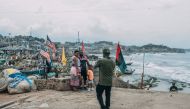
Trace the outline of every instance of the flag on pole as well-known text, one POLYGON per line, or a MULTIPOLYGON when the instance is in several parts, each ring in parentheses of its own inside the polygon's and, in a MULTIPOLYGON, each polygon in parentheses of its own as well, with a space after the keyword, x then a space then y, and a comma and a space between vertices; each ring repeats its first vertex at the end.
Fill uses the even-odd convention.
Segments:
POLYGON ((86 55, 85 52, 84 44, 82 40, 82 49, 83 55, 86 55))
POLYGON ((62 64, 65 65, 67 64, 67 59, 66 59, 64 47, 63 46, 62 53, 62 64))
POLYGON ((117 46, 116 57, 116 64, 120 69, 122 73, 125 73, 127 67, 124 59, 121 51, 121 46, 120 48, 119 42, 117 46))
POLYGON ((45 58, 48 60, 49 63, 51 61, 49 53, 42 50, 40 50, 40 54, 45 58))
POLYGON ((56 48, 54 43, 50 40, 49 36, 47 34, 47 39, 46 43, 48 47, 52 49, 53 53, 57 52, 56 51, 56 48))
POLYGON ((87 60, 87 58, 84 45, 83 40, 82 43, 82 49, 83 55, 87 60))

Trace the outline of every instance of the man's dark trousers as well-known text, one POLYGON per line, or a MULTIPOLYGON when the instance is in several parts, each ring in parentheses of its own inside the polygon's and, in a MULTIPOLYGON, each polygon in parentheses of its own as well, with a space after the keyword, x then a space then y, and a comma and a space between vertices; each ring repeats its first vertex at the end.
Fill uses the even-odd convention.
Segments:
POLYGON ((96 88, 97 98, 102 109, 104 109, 108 108, 109 109, 110 105, 111 90, 111 86, 107 86, 101 85, 98 84, 96 88), (105 90, 106 101, 105 105, 106 103, 106 107, 104 104, 102 95, 104 91, 105 90))

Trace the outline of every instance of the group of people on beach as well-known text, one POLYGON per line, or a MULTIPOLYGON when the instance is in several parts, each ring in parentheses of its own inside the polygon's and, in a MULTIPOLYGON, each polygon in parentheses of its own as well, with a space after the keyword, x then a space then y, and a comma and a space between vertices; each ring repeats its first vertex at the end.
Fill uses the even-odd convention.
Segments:
POLYGON ((94 78, 93 71, 93 66, 89 64, 88 60, 87 59, 83 54, 84 53, 77 51, 79 50, 75 50, 74 53, 74 55, 72 57, 72 64, 70 72, 71 76, 70 85, 72 90, 75 91, 79 89, 80 88, 87 89, 87 79, 88 81, 88 91, 94 90, 93 89, 93 82, 94 78))
POLYGON ((87 56, 85 56, 77 50, 74 51, 74 55, 72 57, 72 66, 70 72, 71 76, 70 85, 73 91, 75 91, 79 89, 82 85, 81 78, 83 79, 83 86, 82 86, 85 90, 87 88, 86 83, 87 81, 88 83, 88 91, 89 91, 93 90, 94 80, 94 76, 93 69, 99 68, 99 80, 96 85, 96 91, 97 99, 100 105, 101 109, 109 109, 110 107, 111 88, 112 86, 112 77, 114 72, 115 66, 115 62, 109 57, 110 53, 110 50, 108 49, 103 49, 103 59, 101 59, 96 62, 95 66, 90 65, 86 57, 87 56), (102 95, 105 90, 105 99, 106 97, 105 103, 104 103, 102 95))

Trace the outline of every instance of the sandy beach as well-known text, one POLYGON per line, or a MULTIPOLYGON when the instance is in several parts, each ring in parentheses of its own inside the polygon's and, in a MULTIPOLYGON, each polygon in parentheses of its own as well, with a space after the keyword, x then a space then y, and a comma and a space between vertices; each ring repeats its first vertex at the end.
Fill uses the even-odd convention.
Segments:
MULTIPOLYGON (((40 91, 22 94, 13 95, 1 94, 0 95, 0 105, 2 106, 7 104, 7 103, 11 104, 1 109, 99 109, 99 107, 98 103, 96 99, 95 91, 90 92, 84 91, 75 92, 69 91, 61 91, 47 90, 43 90, 45 91, 40 91), (10 103, 11 102, 15 102, 14 103, 10 103)), ((190 109, 190 103, 189 105, 190 98, 190 94, 179 93, 159 92, 152 91, 138 90, 131 89, 117 88, 113 88, 112 91, 111 105, 111 109, 190 109)))

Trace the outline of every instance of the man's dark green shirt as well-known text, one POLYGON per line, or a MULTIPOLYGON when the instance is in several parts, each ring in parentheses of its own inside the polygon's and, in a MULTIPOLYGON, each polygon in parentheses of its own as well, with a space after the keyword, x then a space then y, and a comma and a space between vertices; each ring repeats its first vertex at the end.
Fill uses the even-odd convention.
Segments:
POLYGON ((96 66, 95 64, 95 68, 99 68, 99 85, 110 86, 112 86, 112 78, 115 67, 115 64, 113 60, 105 58, 102 59, 97 61, 96 66))

